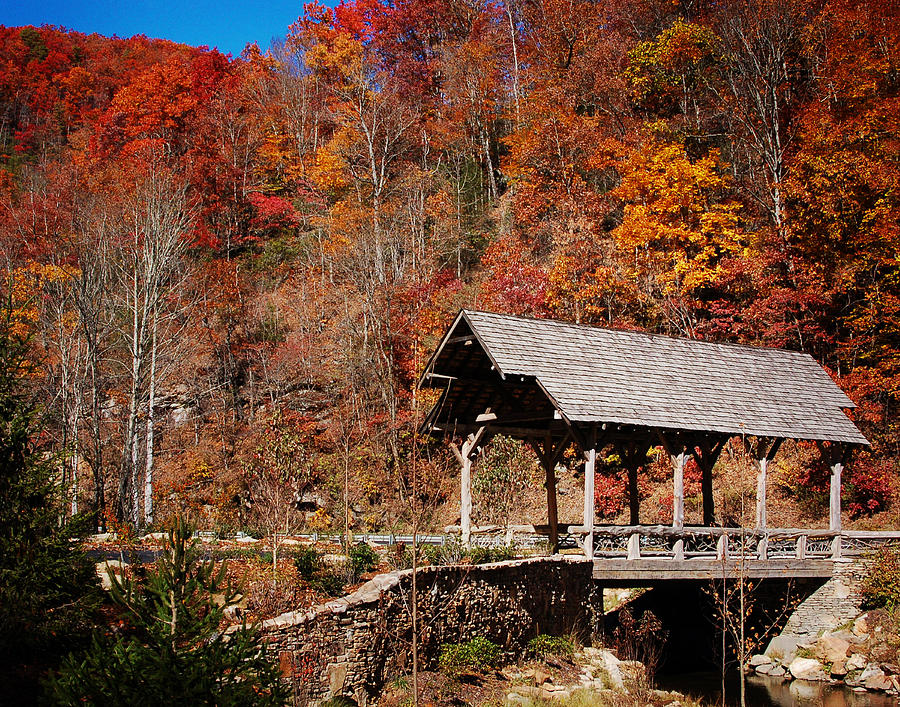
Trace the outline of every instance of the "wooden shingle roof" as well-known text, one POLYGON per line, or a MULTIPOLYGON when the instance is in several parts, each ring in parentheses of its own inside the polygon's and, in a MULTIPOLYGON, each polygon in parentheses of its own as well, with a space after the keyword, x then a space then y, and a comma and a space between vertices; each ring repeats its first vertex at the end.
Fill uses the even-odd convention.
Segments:
MULTIPOLYGON (((423 384, 432 385, 444 378, 479 377, 487 381, 485 372, 472 369, 474 358, 462 359, 451 344, 466 339, 481 346, 484 365, 490 366, 500 385, 533 380, 555 410, 571 423, 615 423, 649 428, 839 442, 865 445, 869 443, 842 410, 856 407, 810 355, 791 351, 715 343, 482 312, 462 310, 427 366, 423 384)), ((459 405, 456 414, 468 416, 459 405)))

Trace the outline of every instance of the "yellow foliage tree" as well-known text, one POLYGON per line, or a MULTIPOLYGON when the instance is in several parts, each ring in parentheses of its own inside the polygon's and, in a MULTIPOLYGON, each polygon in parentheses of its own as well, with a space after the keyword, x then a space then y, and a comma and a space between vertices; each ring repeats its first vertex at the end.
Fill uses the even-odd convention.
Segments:
POLYGON ((692 161, 679 144, 653 142, 630 155, 617 195, 625 202, 624 220, 614 233, 625 276, 637 286, 639 294, 654 323, 681 334, 694 335, 704 295, 714 287, 724 259, 743 253, 748 236, 742 231, 739 220, 740 205, 727 197, 727 181, 717 151, 692 161))

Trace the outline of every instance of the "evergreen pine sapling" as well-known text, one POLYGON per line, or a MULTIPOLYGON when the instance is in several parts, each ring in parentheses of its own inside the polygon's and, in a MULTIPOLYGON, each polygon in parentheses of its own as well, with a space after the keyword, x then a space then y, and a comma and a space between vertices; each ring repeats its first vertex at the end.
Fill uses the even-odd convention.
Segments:
POLYGON ((169 527, 165 549, 142 583, 132 577, 119 578, 110 572, 112 601, 121 609, 131 629, 124 636, 96 636, 90 649, 85 654, 69 656, 49 686, 55 704, 136 705, 192 704, 221 705, 282 705, 289 698, 278 669, 266 656, 265 647, 256 629, 243 624, 230 631, 222 631, 225 608, 234 603, 238 595, 227 579, 225 564, 202 560, 196 542, 191 541, 192 530, 178 518, 169 527))

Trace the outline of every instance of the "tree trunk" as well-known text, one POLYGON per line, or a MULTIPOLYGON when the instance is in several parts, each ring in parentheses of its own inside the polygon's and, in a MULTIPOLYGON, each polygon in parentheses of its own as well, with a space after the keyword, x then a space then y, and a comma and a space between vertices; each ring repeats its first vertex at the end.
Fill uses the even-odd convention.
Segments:
POLYGON ((150 355, 149 388, 146 422, 146 449, 144 499, 144 522, 148 525, 153 523, 153 484, 154 462, 154 430, 155 424, 154 413, 156 386, 157 362, 157 341, 158 313, 154 307, 152 326, 152 335, 150 355))

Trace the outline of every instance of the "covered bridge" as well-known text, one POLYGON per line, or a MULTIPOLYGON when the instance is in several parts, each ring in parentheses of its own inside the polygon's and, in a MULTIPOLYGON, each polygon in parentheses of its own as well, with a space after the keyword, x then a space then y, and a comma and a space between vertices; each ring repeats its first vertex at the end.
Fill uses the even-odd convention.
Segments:
MULTIPOLYGON (((424 430, 449 437, 461 467, 461 532, 466 543, 471 533, 471 468, 473 459, 493 435, 501 434, 524 440, 534 448, 545 470, 550 543, 556 549, 558 533, 555 468, 566 448, 574 443, 584 459, 584 509, 581 544, 589 558, 595 555, 594 469, 597 452, 613 445, 628 471, 631 526, 639 526, 637 475, 650 447, 661 445, 671 458, 673 483, 672 530, 684 529, 684 464, 692 454, 702 473, 703 527, 716 527, 711 470, 727 439, 740 435, 758 464, 756 527, 766 529, 766 469, 784 439, 811 440, 821 445, 831 463, 830 530, 840 535, 841 471, 852 448, 869 444, 844 411, 855 406, 810 355, 796 352, 702 341, 466 310, 460 311, 426 366, 419 386, 442 389, 442 394, 424 422, 424 430)), ((639 553, 641 540, 631 537, 628 554, 639 553)), ((678 539, 673 543, 676 557, 684 550, 678 539)))

